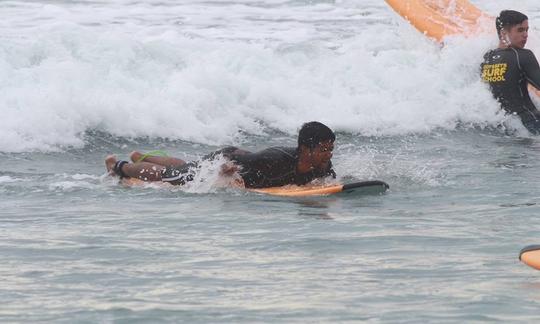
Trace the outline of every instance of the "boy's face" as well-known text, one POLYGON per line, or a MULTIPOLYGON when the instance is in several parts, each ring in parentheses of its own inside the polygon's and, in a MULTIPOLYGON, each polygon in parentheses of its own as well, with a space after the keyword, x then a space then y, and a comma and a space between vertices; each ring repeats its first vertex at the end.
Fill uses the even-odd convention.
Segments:
POLYGON ((524 20, 521 24, 515 25, 508 29, 504 28, 501 32, 503 39, 510 43, 511 46, 517 48, 524 48, 527 42, 529 27, 528 20, 524 20))
POLYGON ((329 140, 322 142, 314 147, 314 148, 310 150, 312 164, 316 169, 323 170, 328 168, 329 163, 333 155, 334 143, 329 140))

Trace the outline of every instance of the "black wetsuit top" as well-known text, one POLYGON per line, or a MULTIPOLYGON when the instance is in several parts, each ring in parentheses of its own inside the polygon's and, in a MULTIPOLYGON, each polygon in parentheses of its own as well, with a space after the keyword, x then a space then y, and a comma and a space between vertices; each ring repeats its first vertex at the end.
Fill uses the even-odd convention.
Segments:
POLYGON ((317 178, 323 178, 329 176, 335 177, 335 173, 332 169, 332 165, 330 161, 327 170, 314 170, 301 174, 297 172, 298 158, 297 148, 287 147, 272 147, 256 153, 239 154, 231 156, 230 159, 242 167, 239 172, 242 177, 247 188, 260 188, 280 186, 292 184, 300 185, 304 185, 317 178))
POLYGON ((540 67, 532 51, 525 49, 510 48, 500 48, 490 51, 484 55, 484 61, 481 66, 482 68, 482 79, 489 83, 492 92, 494 96, 500 103, 502 107, 506 112, 519 115, 526 127, 528 123, 540 120, 540 113, 536 108, 529 95, 527 87, 528 82, 538 89, 540 89, 540 67))
MULTIPOLYGON (((326 170, 313 170, 309 172, 301 174, 297 172, 298 158, 298 153, 296 148, 284 147, 273 147, 254 153, 244 151, 240 151, 234 147, 227 147, 227 148, 214 152, 202 158, 202 160, 210 160, 221 154, 226 158, 234 162, 241 167, 239 173, 243 180, 246 188, 262 188, 287 185, 291 184, 302 185, 306 184, 317 178, 323 178, 328 176, 337 177, 330 162, 326 170)), ((182 185, 189 181, 193 180, 196 173, 200 167, 198 162, 194 161, 186 164, 180 167, 167 167, 162 173, 162 181, 170 183, 174 185, 182 185)))

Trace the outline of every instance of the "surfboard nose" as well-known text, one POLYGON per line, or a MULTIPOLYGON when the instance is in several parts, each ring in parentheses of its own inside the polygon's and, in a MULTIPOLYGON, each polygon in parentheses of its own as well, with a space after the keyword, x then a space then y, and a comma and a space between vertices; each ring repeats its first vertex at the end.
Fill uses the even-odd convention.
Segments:
POLYGON ((524 247, 520 252, 519 255, 519 260, 525 264, 535 269, 540 270, 540 245, 532 245, 524 247))

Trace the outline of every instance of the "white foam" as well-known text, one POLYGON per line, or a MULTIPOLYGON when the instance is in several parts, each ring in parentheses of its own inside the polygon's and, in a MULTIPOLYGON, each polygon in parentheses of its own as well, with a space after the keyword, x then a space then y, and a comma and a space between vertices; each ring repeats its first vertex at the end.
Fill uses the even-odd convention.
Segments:
POLYGON ((85 174, 74 174, 70 176, 70 177, 75 180, 97 180, 101 179, 99 177, 95 175, 85 174))
POLYGON ((22 181, 21 179, 15 178, 8 176, 0 176, 0 183, 11 183, 15 182, 22 181))
POLYGON ((93 189, 98 188, 96 184, 84 181, 57 181, 59 182, 55 182, 48 184, 49 190, 55 190, 65 192, 70 192, 75 190, 86 189, 93 189))
POLYGON ((195 173, 193 181, 187 182, 185 186, 178 187, 180 190, 191 193, 202 193, 215 192, 219 190, 223 190, 225 188, 243 188, 238 181, 241 181, 241 177, 236 173, 229 175, 224 175, 222 172, 222 166, 229 161, 228 160, 219 156, 212 160, 206 160, 200 161, 200 169, 195 173))
MULTIPOLYGON (((370 135, 390 135, 430 132, 437 128, 452 129, 458 124, 497 125, 503 118, 485 85, 479 81, 478 68, 483 52, 493 45, 493 38, 455 39, 442 49, 424 38, 377 0, 295 5, 276 0, 266 2, 266 8, 244 1, 234 4, 193 1, 178 3, 173 1, 145 2, 134 6, 131 1, 116 1, 109 3, 42 4, 13 1, 0 6, 2 17, 0 51, 0 151, 12 152, 38 150, 47 151, 69 146, 80 147, 84 145, 83 135, 86 130, 101 130, 117 136, 165 137, 209 144, 235 143, 239 130, 261 135, 264 125, 294 134, 302 122, 319 119, 338 130, 370 135)), ((474 1, 495 11, 509 0, 493 6, 486 1, 474 1)), ((532 0, 519 4, 525 9, 534 7, 532 0)))

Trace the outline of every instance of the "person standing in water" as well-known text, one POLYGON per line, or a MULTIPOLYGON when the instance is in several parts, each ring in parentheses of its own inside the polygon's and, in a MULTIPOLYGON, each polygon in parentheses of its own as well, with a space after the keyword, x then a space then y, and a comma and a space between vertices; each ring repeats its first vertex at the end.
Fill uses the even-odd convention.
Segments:
POLYGON ((540 67, 533 51, 524 48, 527 42, 529 28, 528 17, 522 13, 511 10, 503 10, 496 19, 496 28, 499 39, 499 47, 489 51, 484 55, 484 61, 481 65, 482 73, 482 79, 490 85, 491 91, 506 112, 520 117, 524 126, 533 134, 540 134, 540 114, 531 99, 528 90, 528 83, 540 91, 540 67))
MULTIPOLYGON (((235 147, 229 147, 213 152, 202 158, 202 160, 213 160, 218 157, 223 156, 228 162, 222 165, 221 172, 230 175, 238 172, 245 188, 260 188, 273 187, 293 184, 298 185, 304 185, 315 179, 329 177, 336 177, 331 161, 335 138, 333 131, 325 125, 319 122, 310 122, 304 124, 299 131, 297 147, 273 147, 254 153, 242 150, 235 147)), ((130 157, 134 163, 117 160, 114 155, 108 156, 105 161, 107 169, 111 175, 115 175, 121 178, 134 178, 145 181, 159 181, 175 185, 182 185, 193 180, 200 167, 200 161, 187 162, 178 158, 154 156, 144 156, 138 152, 133 152, 130 157)))

